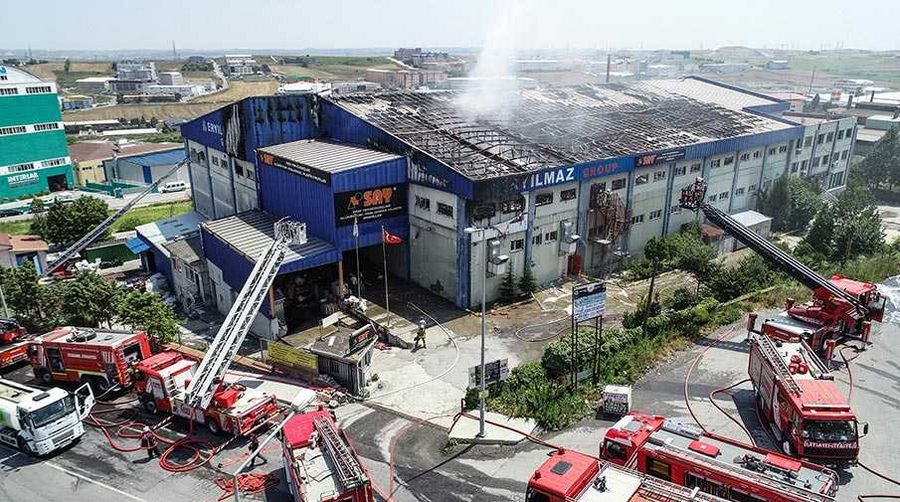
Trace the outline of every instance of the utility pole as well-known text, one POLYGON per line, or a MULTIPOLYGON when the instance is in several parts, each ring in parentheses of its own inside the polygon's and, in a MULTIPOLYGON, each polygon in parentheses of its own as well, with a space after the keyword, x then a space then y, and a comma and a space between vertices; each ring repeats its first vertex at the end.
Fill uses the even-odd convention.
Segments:
POLYGON ((176 49, 175 42, 176 41, 172 40, 172 48, 173 58, 173 62, 177 62, 178 58, 177 59, 177 54, 176 49))
POLYGON ((809 86, 808 93, 809 94, 813 93, 812 92, 814 82, 815 74, 816 69, 813 67, 809 86))

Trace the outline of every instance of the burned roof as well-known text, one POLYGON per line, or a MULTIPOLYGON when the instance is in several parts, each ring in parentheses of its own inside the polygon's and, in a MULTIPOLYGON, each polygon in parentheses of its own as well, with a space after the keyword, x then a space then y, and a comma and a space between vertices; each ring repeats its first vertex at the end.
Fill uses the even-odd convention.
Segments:
POLYGON ((705 101, 676 92, 678 86, 658 85, 648 81, 624 85, 584 85, 572 88, 536 89, 507 94, 511 99, 507 106, 488 112, 468 111, 465 103, 471 101, 470 97, 456 91, 399 91, 329 97, 332 102, 452 167, 471 179, 477 180, 531 172, 547 167, 572 164, 686 146, 704 142, 790 128, 792 126, 770 118, 705 101))

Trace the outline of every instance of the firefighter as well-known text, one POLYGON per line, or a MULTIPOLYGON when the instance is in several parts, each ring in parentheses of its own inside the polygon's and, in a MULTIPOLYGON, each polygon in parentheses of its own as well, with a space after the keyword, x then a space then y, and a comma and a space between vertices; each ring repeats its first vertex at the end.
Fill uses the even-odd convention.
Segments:
POLYGON ((419 343, 421 341, 423 349, 427 348, 426 343, 426 323, 424 319, 420 319, 419 324, 416 335, 414 339, 414 349, 418 349, 419 343))
POLYGON ((149 460, 160 456, 158 442, 155 436, 148 426, 144 426, 141 433, 140 440, 141 447, 147 449, 148 459, 149 460))
MULTIPOLYGON (((251 456, 259 447, 259 442, 257 434, 252 434, 248 443, 248 451, 251 456)), ((267 460, 260 451, 258 455, 254 456, 251 460, 250 467, 251 469, 256 465, 257 459, 261 459, 261 464, 266 464, 267 460)))

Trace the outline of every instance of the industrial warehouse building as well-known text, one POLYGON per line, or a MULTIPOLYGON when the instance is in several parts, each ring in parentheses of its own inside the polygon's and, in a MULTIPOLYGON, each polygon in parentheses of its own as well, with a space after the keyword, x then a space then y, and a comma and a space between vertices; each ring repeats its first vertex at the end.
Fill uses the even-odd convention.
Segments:
MULTIPOLYGON (((732 214, 754 209, 758 195, 782 175, 815 177, 825 190, 842 187, 855 131, 852 120, 802 125, 780 115, 790 104, 759 94, 697 77, 570 89, 529 89, 520 91, 507 110, 474 116, 459 108, 459 93, 401 91, 343 96, 296 95, 247 98, 181 126, 190 160, 190 180, 205 258, 217 307, 226 312, 249 273, 255 258, 272 239, 274 221, 286 216, 306 223, 310 239, 304 246, 293 246, 253 331, 270 337, 282 322, 292 331, 292 312, 322 310, 342 294, 357 247, 363 259, 380 264, 382 228, 404 239, 403 245, 386 247, 389 273, 409 280, 463 307, 476 306, 481 298, 481 273, 486 247, 508 256, 510 268, 519 278, 528 266, 540 284, 579 272, 602 276, 639 256, 650 237, 675 232, 697 216, 678 207, 679 191, 699 175, 708 179, 710 202, 732 214)), ((502 274, 487 278, 488 300, 497 297, 502 274)))
POLYGON ((19 69, 0 65, 0 199, 13 198, 50 191, 64 190, 72 186, 74 181, 55 83, 42 81, 33 75, 19 69))

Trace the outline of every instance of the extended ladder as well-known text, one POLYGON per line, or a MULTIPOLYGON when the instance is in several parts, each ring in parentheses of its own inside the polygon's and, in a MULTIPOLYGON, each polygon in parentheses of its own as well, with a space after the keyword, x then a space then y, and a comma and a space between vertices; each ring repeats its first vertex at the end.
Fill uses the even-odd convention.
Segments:
POLYGON ((642 481, 640 486, 638 492, 643 498, 659 502, 687 502, 700 501, 709 502, 721 500, 716 497, 698 490, 689 488, 672 483, 662 481, 647 475, 642 481))
POLYGON ((803 392, 801 387, 797 383, 790 372, 789 368, 778 352, 772 340, 764 335, 755 335, 754 333, 752 340, 756 343, 764 357, 770 362, 775 371, 785 384, 789 391, 799 395, 803 392))
POLYGON ((680 204, 684 208, 695 211, 702 210, 708 220, 727 232, 741 242, 809 288, 814 290, 819 287, 825 288, 833 295, 845 300, 864 316, 868 310, 856 297, 848 293, 795 258, 742 224, 726 213, 711 205, 705 201, 706 183, 702 178, 698 178, 693 184, 683 189, 680 204))
POLYGON ((206 408, 212 399, 216 385, 220 381, 244 340, 257 313, 282 263, 289 244, 294 243, 302 244, 306 242, 306 227, 304 223, 281 220, 275 224, 274 241, 257 261, 213 341, 208 348, 205 356, 199 365, 190 384, 185 391, 185 403, 195 407, 206 408))
POLYGON ((682 448, 678 446, 651 438, 651 442, 661 453, 700 465, 718 472, 727 472, 746 481, 771 488, 780 492, 790 493, 797 496, 801 500, 813 502, 834 502, 833 497, 796 485, 791 482, 768 476, 763 473, 751 471, 742 467, 682 448))
POLYGON ((314 419, 314 425, 337 468, 339 480, 345 489, 350 489, 355 488, 361 485, 365 482, 365 475, 361 466, 356 458, 349 449, 344 441, 340 438, 336 429, 331 421, 322 417, 314 419))
POLYGON ((178 169, 188 163, 188 159, 184 159, 175 164, 172 168, 156 181, 149 186, 120 209, 106 219, 84 236, 78 240, 57 257, 53 262, 49 264, 42 274, 41 277, 47 277, 81 252, 87 246, 105 233, 112 225, 117 220, 126 213, 133 207, 144 197, 155 190, 164 180, 176 173, 178 169))

